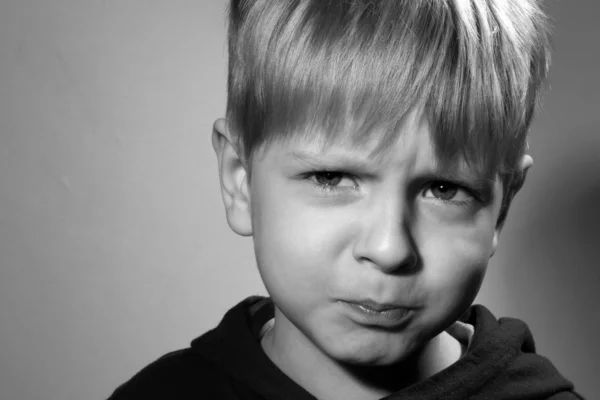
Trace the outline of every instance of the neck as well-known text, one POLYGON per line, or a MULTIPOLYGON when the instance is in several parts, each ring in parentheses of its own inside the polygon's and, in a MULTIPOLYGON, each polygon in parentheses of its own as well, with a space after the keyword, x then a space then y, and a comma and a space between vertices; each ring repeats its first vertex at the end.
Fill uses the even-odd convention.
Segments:
POLYGON ((412 354, 400 363, 388 366, 357 366, 340 363, 324 353, 308 338, 300 332, 275 308, 275 325, 263 337, 261 344, 266 354, 285 374, 317 398, 323 400, 335 399, 360 400, 379 399, 429 377, 447 367, 460 358, 461 351, 459 343, 449 335, 444 332, 430 340, 426 346, 412 354))

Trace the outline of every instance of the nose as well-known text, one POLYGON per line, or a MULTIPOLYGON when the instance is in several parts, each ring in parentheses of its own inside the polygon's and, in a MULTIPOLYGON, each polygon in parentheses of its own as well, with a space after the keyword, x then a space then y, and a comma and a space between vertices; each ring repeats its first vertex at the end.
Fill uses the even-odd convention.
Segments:
POLYGON ((413 273, 417 270, 419 256, 411 232, 411 224, 408 211, 403 206, 402 201, 396 201, 389 195, 386 200, 371 205, 369 210, 365 212, 361 232, 355 243, 353 251, 354 258, 359 261, 371 263, 375 267, 388 274, 406 274, 413 273))

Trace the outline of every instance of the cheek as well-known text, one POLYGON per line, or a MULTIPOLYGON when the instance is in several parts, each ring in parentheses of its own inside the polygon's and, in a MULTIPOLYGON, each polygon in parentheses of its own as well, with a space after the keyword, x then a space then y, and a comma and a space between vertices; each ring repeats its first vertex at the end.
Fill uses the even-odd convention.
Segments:
POLYGON ((484 277, 493 248, 494 229, 493 218, 484 216, 477 223, 445 229, 438 227, 435 234, 430 234, 422 249, 423 271, 429 296, 439 301, 469 303, 475 298, 484 277))
POLYGON ((253 223, 255 252, 260 272, 269 292, 286 291, 302 294, 326 292, 335 260, 341 252, 342 244, 340 237, 341 223, 335 223, 336 213, 319 213, 309 207, 303 206, 291 196, 281 193, 263 191, 255 204, 259 205, 253 212, 253 223))

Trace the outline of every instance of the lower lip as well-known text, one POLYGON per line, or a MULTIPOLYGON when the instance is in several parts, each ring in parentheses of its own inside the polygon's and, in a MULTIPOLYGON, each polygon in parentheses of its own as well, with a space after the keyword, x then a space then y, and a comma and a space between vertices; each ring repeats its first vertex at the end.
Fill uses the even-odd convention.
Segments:
POLYGON ((357 322, 361 324, 386 328, 398 328, 409 320, 410 309, 404 308, 394 308, 378 311, 361 304, 342 301, 339 302, 352 312, 353 319, 357 322))

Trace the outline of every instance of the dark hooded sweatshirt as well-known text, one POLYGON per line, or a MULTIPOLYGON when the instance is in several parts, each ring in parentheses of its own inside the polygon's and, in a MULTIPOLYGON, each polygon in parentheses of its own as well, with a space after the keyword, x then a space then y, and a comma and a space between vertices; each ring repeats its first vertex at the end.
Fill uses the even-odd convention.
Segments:
MULTIPOLYGON (((264 353, 259 340, 261 330, 273 316, 273 305, 270 300, 260 297, 250 297, 229 310, 216 328, 192 341, 191 347, 170 353, 153 362, 116 390, 109 400, 167 399, 172 400, 225 399, 247 400, 262 399, 316 400, 313 396, 282 372, 264 353)), ((474 332, 466 352, 457 362, 433 376, 385 397, 385 400, 439 399, 452 400, 479 399, 500 399, 504 400, 549 399, 554 400, 583 399, 573 391, 573 384, 562 376, 546 358, 536 354, 532 335, 526 324, 517 319, 505 318, 498 320, 484 306, 474 305, 459 320, 474 326, 474 332)))

